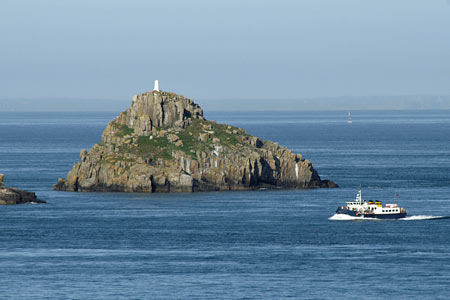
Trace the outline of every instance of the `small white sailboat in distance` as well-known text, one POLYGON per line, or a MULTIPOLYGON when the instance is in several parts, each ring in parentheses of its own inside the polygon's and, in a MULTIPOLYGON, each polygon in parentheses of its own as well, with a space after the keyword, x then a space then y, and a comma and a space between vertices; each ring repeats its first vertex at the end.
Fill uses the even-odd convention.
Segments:
POLYGON ((351 114, 352 113, 348 112, 348 121, 347 121, 350 125, 352 123, 351 114))

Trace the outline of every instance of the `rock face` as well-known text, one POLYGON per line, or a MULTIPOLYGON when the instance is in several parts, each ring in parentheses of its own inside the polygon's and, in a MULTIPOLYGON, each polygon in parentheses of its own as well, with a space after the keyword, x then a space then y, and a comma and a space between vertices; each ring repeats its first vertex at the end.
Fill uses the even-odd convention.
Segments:
POLYGON ((60 178, 53 188, 57 190, 74 191, 164 192, 183 192, 225 190, 244 190, 264 187, 303 188, 337 187, 336 183, 326 180, 322 181, 310 161, 273 142, 265 141, 246 133, 243 129, 205 120, 202 109, 192 101, 182 96, 166 92, 153 91, 134 96, 130 107, 109 123, 103 133, 101 142, 93 146, 90 151, 82 150, 80 154, 80 161, 75 164, 65 179, 60 178))
POLYGON ((39 200, 33 192, 26 191, 15 188, 5 188, 4 183, 4 175, 0 173, 0 205, 20 204, 32 202, 35 203, 46 203, 45 201, 39 200))

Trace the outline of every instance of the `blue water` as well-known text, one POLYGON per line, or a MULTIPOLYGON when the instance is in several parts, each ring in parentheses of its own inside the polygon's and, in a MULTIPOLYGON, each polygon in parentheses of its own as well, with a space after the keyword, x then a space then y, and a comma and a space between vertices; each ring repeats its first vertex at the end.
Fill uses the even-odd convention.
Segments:
POLYGON ((99 140, 104 127, 116 115, 111 113, 0 113, 0 173, 6 174, 6 185, 32 190, 48 205, 0 206, 0 299, 381 299, 448 299, 450 292, 450 218, 428 220, 426 216, 450 216, 450 111, 386 112, 354 111, 352 124, 346 124, 346 112, 292 112, 208 113, 207 118, 245 128, 249 133, 280 143, 312 161, 323 178, 331 179, 340 185, 340 189, 260 191, 182 194, 134 194, 53 192, 51 187, 59 177, 64 177, 79 157, 81 148, 88 149, 99 140), (399 202, 416 220, 398 221, 329 221, 337 206, 354 198, 360 183, 367 198, 399 202))

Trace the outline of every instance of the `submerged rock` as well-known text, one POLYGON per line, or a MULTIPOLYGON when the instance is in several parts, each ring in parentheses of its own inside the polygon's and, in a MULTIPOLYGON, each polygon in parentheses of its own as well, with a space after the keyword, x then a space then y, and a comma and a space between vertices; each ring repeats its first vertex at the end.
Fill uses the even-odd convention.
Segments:
POLYGON ((4 175, 0 173, 0 205, 22 204, 25 203, 46 203, 44 200, 40 200, 36 197, 35 193, 14 188, 5 188, 4 183, 4 175))
POLYGON ((239 190, 254 189, 263 187, 304 188, 337 187, 336 183, 326 180, 321 180, 312 163, 278 144, 249 135, 243 129, 206 120, 203 116, 203 110, 196 104, 183 96, 167 92, 154 91, 134 96, 130 107, 109 123, 103 133, 101 142, 95 145, 89 151, 81 150, 80 161, 75 164, 65 179, 60 178, 53 188, 57 190, 72 191, 166 192, 184 192, 222 190, 239 190))

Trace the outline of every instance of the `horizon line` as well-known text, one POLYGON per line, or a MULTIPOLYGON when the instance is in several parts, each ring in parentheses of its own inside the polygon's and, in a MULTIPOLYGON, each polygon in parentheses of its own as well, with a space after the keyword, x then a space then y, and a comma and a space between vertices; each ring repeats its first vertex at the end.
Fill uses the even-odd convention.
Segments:
MULTIPOLYGON (((194 99, 203 100, 223 101, 238 100, 261 100, 265 101, 274 100, 281 101, 304 100, 327 99, 356 98, 369 98, 406 97, 450 97, 450 94, 416 93, 418 94, 404 94, 388 95, 390 94, 382 95, 347 95, 325 96, 306 96, 287 98, 289 97, 278 98, 274 97, 268 98, 228 98, 210 98, 200 97, 194 99)), ((56 96, 47 97, 43 96, 35 97, 26 97, 16 96, 14 97, 0 97, 0 101, 11 100, 33 101, 38 100, 59 100, 63 99, 68 100, 80 100, 85 101, 89 100, 106 101, 126 101, 122 98, 118 98, 78 97, 56 96)), ((134 95, 130 95, 130 101, 134 95)))

